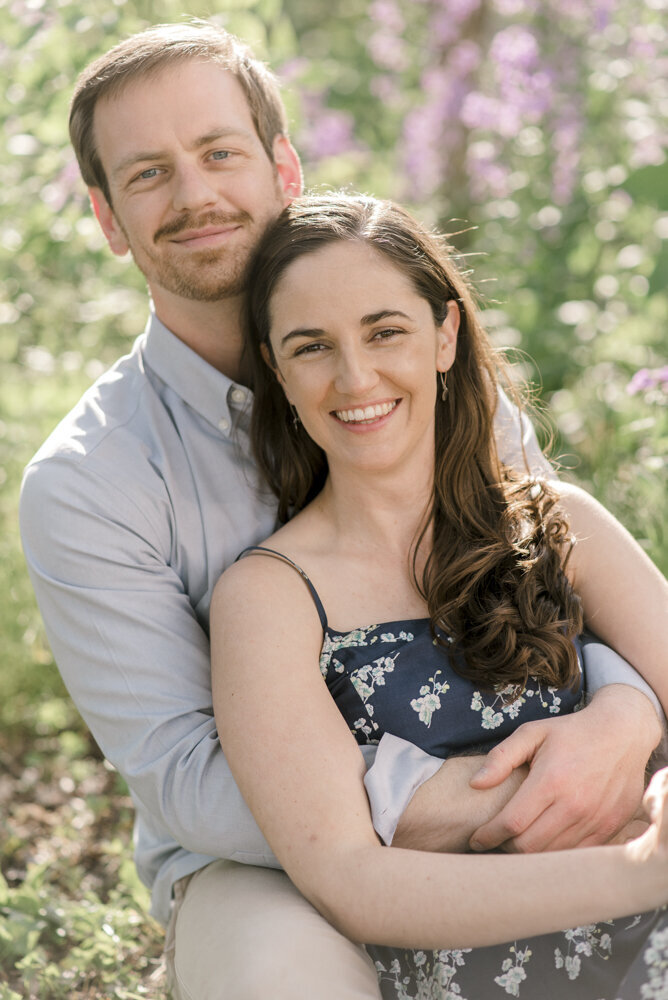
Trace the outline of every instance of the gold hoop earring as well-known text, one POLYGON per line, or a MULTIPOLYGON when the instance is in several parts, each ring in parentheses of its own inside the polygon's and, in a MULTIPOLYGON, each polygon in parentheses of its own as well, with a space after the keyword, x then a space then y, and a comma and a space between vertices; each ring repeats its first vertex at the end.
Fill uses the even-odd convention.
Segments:
POLYGON ((447 374, 443 372, 439 372, 439 377, 441 384, 441 400, 445 402, 448 392, 448 387, 446 383, 447 374))

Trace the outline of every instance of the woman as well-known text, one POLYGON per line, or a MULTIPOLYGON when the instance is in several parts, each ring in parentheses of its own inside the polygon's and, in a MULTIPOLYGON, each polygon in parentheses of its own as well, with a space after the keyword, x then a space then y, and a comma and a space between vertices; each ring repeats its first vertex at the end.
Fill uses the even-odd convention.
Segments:
POLYGON ((659 780, 649 800, 654 825, 632 844, 532 856, 437 854, 382 848, 370 822, 358 745, 392 732, 444 757, 494 742, 525 720, 572 710, 578 703, 581 677, 576 638, 585 617, 606 639, 639 662, 661 697, 666 695, 660 646, 651 636, 625 640, 618 603, 635 599, 620 572, 646 574, 657 585, 643 598, 648 616, 666 613, 666 586, 594 502, 574 488, 515 477, 498 462, 491 428, 498 377, 494 358, 449 250, 396 206, 363 198, 328 196, 294 202, 262 241, 250 278, 250 336, 256 394, 254 422, 257 457, 278 497, 283 528, 224 574, 215 592, 211 626, 214 703, 221 741, 239 785, 284 868, 306 897, 351 939, 369 942, 387 997, 494 997, 636 997, 660 967, 661 912, 609 922, 668 903, 668 859, 659 780), (587 539, 604 529, 609 535, 606 567, 591 559, 587 539), (649 939, 658 958, 644 968, 649 939))

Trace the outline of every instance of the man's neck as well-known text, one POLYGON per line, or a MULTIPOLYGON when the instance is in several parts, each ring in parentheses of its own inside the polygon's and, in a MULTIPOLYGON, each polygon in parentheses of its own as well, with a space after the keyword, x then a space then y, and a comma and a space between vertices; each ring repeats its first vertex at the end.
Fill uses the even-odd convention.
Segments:
POLYGON ((238 297, 212 302, 199 302, 175 296, 167 296, 163 294, 153 295, 156 314, 162 323, 176 336, 211 365, 234 381, 246 382, 242 361, 243 336, 241 314, 242 298, 238 297))

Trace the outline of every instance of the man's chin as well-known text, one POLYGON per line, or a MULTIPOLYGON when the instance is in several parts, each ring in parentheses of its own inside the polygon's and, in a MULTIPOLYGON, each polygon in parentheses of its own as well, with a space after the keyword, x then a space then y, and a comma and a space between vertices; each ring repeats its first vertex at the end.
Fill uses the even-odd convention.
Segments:
POLYGON ((159 276, 158 284, 170 293, 191 301, 214 302, 237 297, 245 292, 246 284, 245 273, 238 273, 222 275, 213 273, 206 275, 201 268, 191 275, 186 272, 172 272, 159 276))

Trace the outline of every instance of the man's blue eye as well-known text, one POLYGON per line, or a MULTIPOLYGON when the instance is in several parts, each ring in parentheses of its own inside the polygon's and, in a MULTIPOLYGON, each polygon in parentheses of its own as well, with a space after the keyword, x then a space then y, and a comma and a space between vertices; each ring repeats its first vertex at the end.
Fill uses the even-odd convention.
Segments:
POLYGON ((157 175, 157 168, 149 168, 140 174, 141 179, 151 179, 157 175))
POLYGON ((222 160, 228 158, 230 154, 229 151, 216 151, 212 154, 212 158, 222 160))

